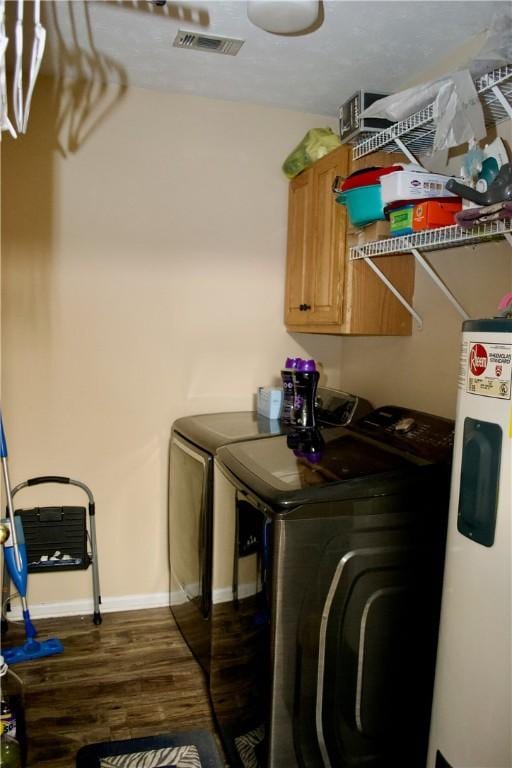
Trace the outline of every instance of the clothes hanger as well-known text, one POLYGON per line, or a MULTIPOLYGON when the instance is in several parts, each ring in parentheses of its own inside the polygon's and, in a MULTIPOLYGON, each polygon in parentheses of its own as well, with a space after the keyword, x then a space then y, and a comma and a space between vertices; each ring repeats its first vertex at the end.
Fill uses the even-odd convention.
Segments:
POLYGON ((18 131, 22 132, 23 124, 23 74, 22 70, 23 56, 23 25, 24 5, 23 0, 17 0, 17 19, 15 27, 15 65, 13 81, 13 104, 15 120, 18 131))
POLYGON ((8 110, 7 89, 6 78, 5 55, 7 46, 9 41, 5 33, 5 0, 0 0, 0 139, 2 130, 8 130, 13 138, 17 138, 16 132, 8 116, 8 110))
POLYGON ((26 133, 32 97, 44 53, 46 38, 46 31, 40 22, 40 0, 34 0, 34 38, 32 46, 28 89, 24 107, 22 132, 26 133))

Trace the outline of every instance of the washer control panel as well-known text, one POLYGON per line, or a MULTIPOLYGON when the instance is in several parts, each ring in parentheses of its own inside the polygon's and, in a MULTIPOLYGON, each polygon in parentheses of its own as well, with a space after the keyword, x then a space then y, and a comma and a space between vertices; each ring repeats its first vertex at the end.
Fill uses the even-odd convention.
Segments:
POLYGON ((454 429, 455 425, 454 421, 422 412, 395 406, 383 406, 366 415, 349 427, 368 436, 373 437, 396 448, 413 454, 426 459, 440 461, 450 461, 453 447, 454 429))

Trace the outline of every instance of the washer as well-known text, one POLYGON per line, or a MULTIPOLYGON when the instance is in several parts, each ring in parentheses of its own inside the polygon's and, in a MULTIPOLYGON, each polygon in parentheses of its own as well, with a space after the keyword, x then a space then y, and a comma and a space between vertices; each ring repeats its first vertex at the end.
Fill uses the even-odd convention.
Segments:
MULTIPOLYGON (((215 588, 212 582, 212 524, 214 485, 213 459, 218 447, 237 441, 249 441, 285 433, 289 428, 278 420, 270 420, 248 411, 197 415, 180 418, 174 422, 171 433, 169 457, 169 526, 170 606, 175 619, 186 641, 205 672, 209 675, 211 638, 210 633, 211 605, 215 588)), ((325 387, 318 390, 317 415, 320 423, 345 424, 371 410, 370 403, 354 395, 325 387)))
POLYGON ((376 410, 349 427, 302 432, 219 448, 215 465, 213 573, 221 598, 213 603, 210 693, 216 718, 231 765, 260 768, 355 768, 425 768, 441 587, 454 422, 392 405, 376 410))

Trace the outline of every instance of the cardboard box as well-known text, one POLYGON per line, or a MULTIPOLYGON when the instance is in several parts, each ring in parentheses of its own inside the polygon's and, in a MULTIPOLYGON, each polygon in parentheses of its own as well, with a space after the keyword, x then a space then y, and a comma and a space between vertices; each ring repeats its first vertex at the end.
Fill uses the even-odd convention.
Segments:
POLYGON ((363 228, 358 228, 350 225, 347 230, 347 243, 348 247, 362 246, 366 243, 389 238, 390 234, 389 221, 378 221, 371 223, 363 228))
POLYGON ((412 226, 414 231, 418 231, 431 228, 449 226, 456 223, 455 214, 462 209, 462 199, 451 201, 425 201, 424 203, 415 205, 412 220, 412 226))

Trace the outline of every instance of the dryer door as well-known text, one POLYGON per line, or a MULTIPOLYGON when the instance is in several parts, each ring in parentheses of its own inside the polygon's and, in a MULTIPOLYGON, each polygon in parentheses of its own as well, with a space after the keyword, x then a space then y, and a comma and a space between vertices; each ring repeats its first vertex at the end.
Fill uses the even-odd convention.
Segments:
POLYGON ((425 693, 432 676, 434 653, 430 627, 421 625, 429 612, 424 603, 413 554, 399 544, 373 546, 352 547, 341 556, 334 541, 327 548, 314 591, 321 605, 305 607, 299 632, 300 654, 296 728, 296 745, 305 766, 323 766, 327 768, 381 768, 391 765, 395 768, 412 768, 424 764, 430 702, 430 695, 425 693), (307 725, 314 720, 316 733, 307 725), (317 743, 317 751, 310 748, 313 740, 317 743))
POLYGON ((170 603, 172 612, 185 639, 205 671, 209 668, 210 644, 209 622, 211 602, 212 498, 213 470, 211 455, 193 445, 177 434, 173 434, 170 449, 169 486, 169 555, 171 579, 170 588, 170 603))

